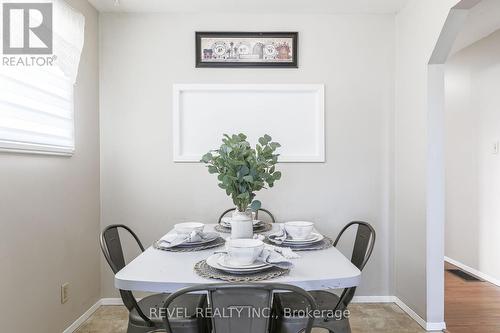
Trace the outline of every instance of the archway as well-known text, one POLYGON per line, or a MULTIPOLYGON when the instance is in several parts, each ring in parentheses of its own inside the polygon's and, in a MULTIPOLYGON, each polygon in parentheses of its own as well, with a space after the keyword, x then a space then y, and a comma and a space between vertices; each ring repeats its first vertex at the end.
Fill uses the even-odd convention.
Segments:
MULTIPOLYGON (((445 106, 445 64, 451 52, 457 37, 464 27, 470 11, 481 2, 486 0, 463 0, 451 9, 434 50, 428 64, 428 109, 427 120, 428 124, 427 141, 427 222, 426 228, 427 268, 426 274, 427 284, 427 323, 437 323, 426 329, 431 330, 439 330, 444 329, 444 325, 438 323, 444 323, 444 280, 443 269, 444 265, 445 215, 445 169, 444 132, 445 124, 444 120, 445 106)), ((477 36, 468 36, 470 44, 484 37, 487 31, 478 29, 477 36)), ((500 20, 493 18, 495 21, 486 28, 495 30, 500 28, 500 20)))

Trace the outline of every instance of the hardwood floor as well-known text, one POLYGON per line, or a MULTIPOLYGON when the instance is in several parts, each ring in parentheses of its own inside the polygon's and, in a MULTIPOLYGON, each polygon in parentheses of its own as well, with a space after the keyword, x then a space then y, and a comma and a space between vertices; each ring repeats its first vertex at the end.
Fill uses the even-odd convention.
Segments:
MULTIPOLYGON (((500 333, 500 288, 487 282, 468 282, 445 270, 445 319, 447 326, 447 332, 452 333, 500 333)), ((446 269, 457 268, 447 262, 445 266, 446 269)))

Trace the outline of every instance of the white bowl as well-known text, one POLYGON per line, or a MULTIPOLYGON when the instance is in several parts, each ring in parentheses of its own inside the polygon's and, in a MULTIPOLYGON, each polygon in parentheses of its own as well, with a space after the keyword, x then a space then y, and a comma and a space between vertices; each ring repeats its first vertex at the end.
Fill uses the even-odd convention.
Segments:
POLYGON ((287 233, 292 239, 299 240, 303 240, 308 239, 312 232, 314 228, 314 224, 313 222, 303 221, 292 221, 284 223, 284 228, 287 233))
POLYGON ((187 222, 183 223, 179 223, 174 225, 174 231, 178 234, 189 234, 195 231, 201 232, 204 228, 204 224, 203 223, 195 222, 187 222))
POLYGON ((237 266, 244 266, 253 264, 260 255, 264 248, 264 244, 261 240, 255 239, 234 239, 232 240, 228 240, 226 243, 229 259, 230 264, 237 266))

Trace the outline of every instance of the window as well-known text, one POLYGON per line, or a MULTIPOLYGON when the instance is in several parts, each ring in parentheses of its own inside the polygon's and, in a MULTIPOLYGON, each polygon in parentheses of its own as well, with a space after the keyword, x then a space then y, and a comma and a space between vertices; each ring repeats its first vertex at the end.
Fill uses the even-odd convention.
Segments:
POLYGON ((3 69, 0 74, 0 149, 14 151, 39 152, 45 152, 57 154, 72 154, 75 148, 74 137, 73 92, 73 82, 56 66, 50 67, 27 68, 16 67, 3 69))
MULTIPOLYGON (((41 65, 36 64, 28 65, 14 61, 13 63, 2 59, 0 66, 0 151, 7 151, 72 155, 75 150, 75 144, 73 87, 75 83, 84 39, 84 16, 76 11, 62 0, 51 0, 50 14, 44 14, 52 17, 53 25, 48 25, 53 43, 53 50, 52 65, 45 63, 41 65)), ((24 44, 19 45, 26 47, 26 42, 21 35, 23 30, 12 27, 23 27, 24 19, 29 20, 29 25, 46 21, 36 16, 36 10, 29 10, 23 20, 15 21, 10 11, 7 13, 12 22, 9 37, 10 42, 20 39, 24 44)), ((23 59, 30 59, 32 55, 21 54, 16 57, 23 59)))

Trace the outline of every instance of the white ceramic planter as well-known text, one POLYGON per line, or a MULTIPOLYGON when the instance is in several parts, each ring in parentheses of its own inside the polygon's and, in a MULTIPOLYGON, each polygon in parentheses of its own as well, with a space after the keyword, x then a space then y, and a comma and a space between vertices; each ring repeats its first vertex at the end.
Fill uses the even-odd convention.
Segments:
POLYGON ((233 212, 231 219, 231 239, 253 238, 253 222, 251 213, 245 212, 240 212, 237 210, 233 212))

